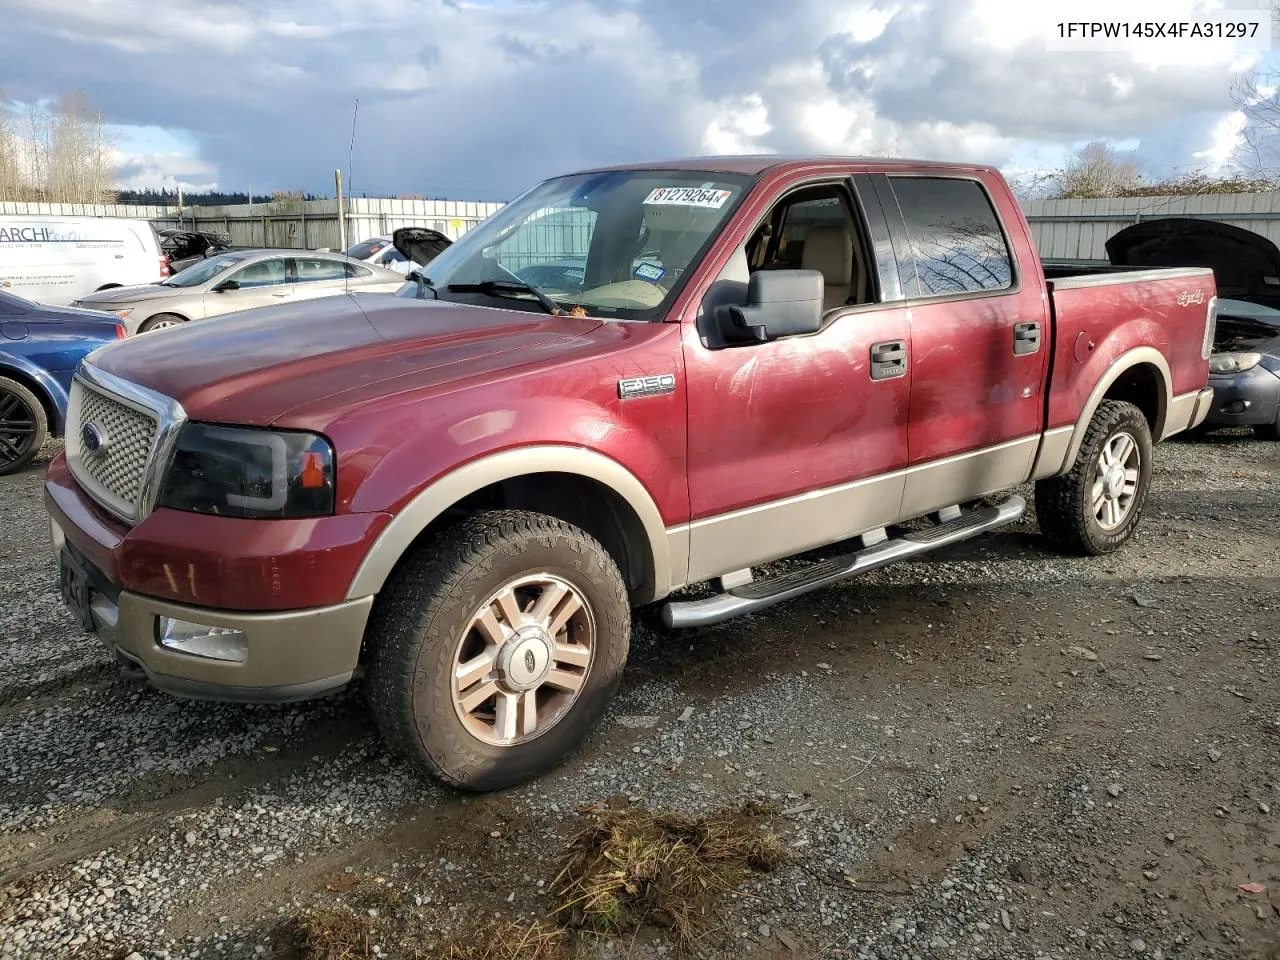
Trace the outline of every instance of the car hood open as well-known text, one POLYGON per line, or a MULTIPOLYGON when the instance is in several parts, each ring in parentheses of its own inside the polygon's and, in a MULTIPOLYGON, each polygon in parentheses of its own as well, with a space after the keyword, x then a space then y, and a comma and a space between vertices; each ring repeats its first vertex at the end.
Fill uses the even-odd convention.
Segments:
POLYGON ((1280 289, 1280 249, 1269 239, 1249 230, 1211 220, 1187 218, 1163 218, 1142 221, 1120 231, 1106 241, 1106 250, 1112 265, 1139 267, 1208 267, 1214 270, 1219 296, 1229 298, 1249 298, 1277 293, 1280 289))
POLYGON ((478 375, 491 376, 505 369, 558 359, 591 343, 588 333, 602 325, 600 320, 409 299, 377 294, 357 294, 252 310, 127 339, 106 348, 94 357, 94 366, 178 400, 191 419, 269 426, 286 413, 327 407, 336 395, 356 392, 366 401, 385 393, 429 389, 478 375))
POLYGON ((442 233, 431 229, 416 227, 404 227, 393 231, 392 242, 397 251, 414 263, 424 267, 453 242, 442 233))

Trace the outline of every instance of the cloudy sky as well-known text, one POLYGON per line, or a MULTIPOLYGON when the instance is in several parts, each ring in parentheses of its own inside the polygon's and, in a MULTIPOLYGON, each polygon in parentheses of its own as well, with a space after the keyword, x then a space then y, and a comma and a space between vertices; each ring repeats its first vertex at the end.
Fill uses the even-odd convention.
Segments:
MULTIPOLYGON (((540 177, 592 164, 669 156, 749 152, 890 154, 993 162, 1015 171, 1053 167, 1082 142, 1101 137, 1132 151, 1153 174, 1224 167, 1243 125, 1230 97, 1231 77, 1271 65, 1270 57, 1188 42, 1135 52, 1049 52, 1044 37, 1057 20, 1084 19, 1084 0, 361 0, 5 0, 0 43, 0 88, 25 104, 80 88, 103 105, 125 159, 120 178, 126 185, 275 189, 330 190, 335 166, 347 170, 354 101, 360 106, 351 169, 354 192, 503 200, 540 177)), ((1258 0, 1111 0, 1101 6, 1109 18, 1168 20, 1197 9, 1266 7, 1258 0)))

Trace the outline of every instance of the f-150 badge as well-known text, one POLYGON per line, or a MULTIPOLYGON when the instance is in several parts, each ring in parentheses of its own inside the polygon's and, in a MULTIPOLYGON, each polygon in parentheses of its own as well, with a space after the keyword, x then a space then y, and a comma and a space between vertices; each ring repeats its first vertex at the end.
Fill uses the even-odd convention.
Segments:
POLYGON ((1177 303, 1181 306, 1187 306, 1191 304, 1199 304, 1204 302, 1204 298, 1202 289, 1198 288, 1193 291, 1182 291, 1177 299, 1177 303))
POLYGON ((666 374, 627 378, 618 381, 618 394, 621 399, 626 399, 667 394, 673 393, 675 389, 675 374, 666 374))

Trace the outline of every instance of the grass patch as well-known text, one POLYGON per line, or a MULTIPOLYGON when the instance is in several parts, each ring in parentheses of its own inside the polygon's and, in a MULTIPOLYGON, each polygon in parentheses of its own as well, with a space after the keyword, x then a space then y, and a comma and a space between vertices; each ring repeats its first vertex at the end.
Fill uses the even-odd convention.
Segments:
POLYGON ((669 930, 685 945, 715 919, 718 897, 755 873, 771 872, 787 860, 788 853, 778 837, 762 828, 763 808, 749 806, 741 810, 721 812, 704 818, 639 810, 604 813, 571 841, 561 869, 550 890, 560 903, 553 915, 567 926, 585 928, 605 934, 619 934, 648 924, 669 930))
POLYGON ((373 957, 372 949, 376 941, 373 918, 340 908, 325 908, 314 912, 297 916, 287 921, 278 928, 273 938, 275 945, 274 957, 278 960, 362 960, 373 957))
POLYGON ((568 943, 565 931, 542 921, 509 921, 495 927, 491 924, 478 928, 469 936, 455 938, 441 947, 436 955, 449 960, 560 960, 568 955, 568 943))

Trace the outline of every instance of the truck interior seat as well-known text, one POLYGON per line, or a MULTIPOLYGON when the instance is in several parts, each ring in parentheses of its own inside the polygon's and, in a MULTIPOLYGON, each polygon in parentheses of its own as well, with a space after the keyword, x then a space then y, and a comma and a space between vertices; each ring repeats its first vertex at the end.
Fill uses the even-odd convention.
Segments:
POLYGON ((849 301, 852 290, 853 244, 851 232, 847 226, 817 225, 810 228, 804 244, 801 268, 821 271, 824 278, 824 309, 828 310, 844 305, 849 301))

